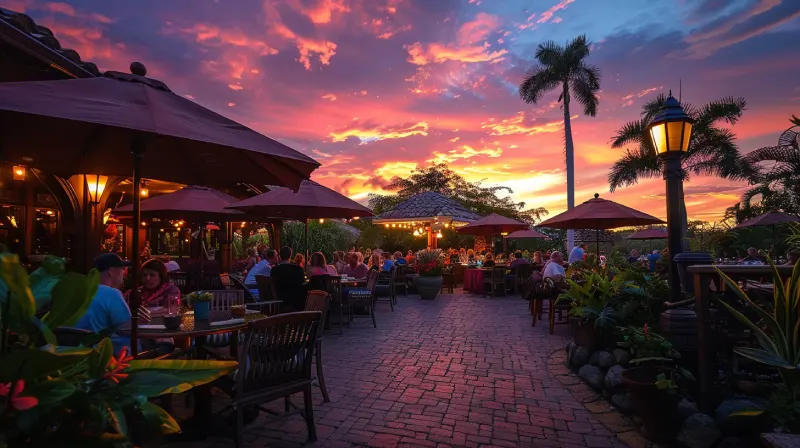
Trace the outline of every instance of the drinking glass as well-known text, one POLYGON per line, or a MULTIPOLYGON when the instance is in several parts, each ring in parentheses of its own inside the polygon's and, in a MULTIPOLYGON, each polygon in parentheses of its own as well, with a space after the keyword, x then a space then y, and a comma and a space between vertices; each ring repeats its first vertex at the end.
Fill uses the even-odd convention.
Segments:
POLYGON ((169 315, 174 315, 178 314, 178 312, 180 305, 180 294, 170 294, 167 299, 167 311, 169 315))

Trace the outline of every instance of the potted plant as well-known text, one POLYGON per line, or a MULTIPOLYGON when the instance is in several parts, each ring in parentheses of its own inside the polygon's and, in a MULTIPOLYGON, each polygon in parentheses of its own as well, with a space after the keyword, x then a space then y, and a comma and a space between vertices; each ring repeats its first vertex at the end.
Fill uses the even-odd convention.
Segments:
POLYGON ((621 372, 622 385, 628 390, 634 414, 641 418, 644 431, 648 436, 656 438, 670 430, 674 421, 674 412, 677 408, 679 385, 684 380, 695 380, 690 372, 674 365, 674 360, 680 357, 679 353, 673 349, 671 343, 661 336, 651 331, 646 323, 643 327, 627 327, 618 329, 625 341, 618 343, 620 347, 628 348, 634 357, 629 363, 637 366, 621 372))
POLYGON ((202 291, 196 291, 187 295, 186 298, 190 306, 194 311, 194 316, 196 320, 209 320, 210 303, 213 299, 213 293, 202 291))
POLYGON ((443 269, 442 252, 439 248, 431 250, 423 250, 416 253, 416 265, 418 276, 414 280, 414 284, 422 299, 425 300, 433 300, 441 289, 443 281, 442 276, 443 269))
POLYGON ((78 446, 107 447, 133 446, 128 437, 128 422, 134 421, 149 425, 140 434, 166 434, 179 432, 180 428, 171 415, 147 399, 167 394, 184 392, 195 386, 205 384, 232 372, 237 366, 236 362, 165 360, 132 360, 124 350, 115 355, 112 340, 101 335, 88 335, 79 347, 58 347, 53 329, 76 324, 88 308, 97 290, 99 275, 95 269, 85 276, 69 272, 51 289, 51 310, 40 319, 35 316, 35 299, 30 287, 30 279, 14 254, 0 254, 0 378, 0 446, 5 448, 28 447, 44 447, 53 448, 78 446))
POLYGON ((559 296, 559 301, 568 301, 571 307, 569 313, 573 331, 573 336, 576 344, 592 351, 604 341, 605 333, 616 325, 616 312, 610 304, 613 296, 612 282, 606 276, 593 272, 585 271, 586 279, 579 283, 570 279, 567 280, 569 288, 559 296))

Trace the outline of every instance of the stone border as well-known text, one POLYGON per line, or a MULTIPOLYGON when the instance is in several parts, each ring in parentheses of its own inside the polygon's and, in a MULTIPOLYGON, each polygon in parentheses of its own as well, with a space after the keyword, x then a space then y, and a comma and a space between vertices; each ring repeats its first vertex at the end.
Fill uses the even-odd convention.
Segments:
POLYGON ((566 364, 567 355, 564 349, 557 349, 548 357, 547 364, 548 371, 557 378, 566 388, 593 416, 622 442, 633 448, 652 448, 656 446, 639 434, 632 420, 613 408, 611 404, 568 369, 566 364))

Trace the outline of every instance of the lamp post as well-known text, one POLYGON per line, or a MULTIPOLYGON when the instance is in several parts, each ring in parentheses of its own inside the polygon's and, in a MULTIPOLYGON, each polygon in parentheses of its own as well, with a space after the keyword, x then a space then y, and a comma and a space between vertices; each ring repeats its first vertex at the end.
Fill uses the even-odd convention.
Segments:
POLYGON ((682 156, 688 149, 694 120, 686 114, 679 101, 672 96, 671 91, 660 111, 649 125, 647 129, 653 145, 663 162, 663 174, 666 184, 667 226, 668 232, 669 276, 670 300, 676 302, 680 300, 681 294, 681 284, 676 262, 674 257, 683 251, 682 242, 686 230, 683 209, 683 181, 682 156))

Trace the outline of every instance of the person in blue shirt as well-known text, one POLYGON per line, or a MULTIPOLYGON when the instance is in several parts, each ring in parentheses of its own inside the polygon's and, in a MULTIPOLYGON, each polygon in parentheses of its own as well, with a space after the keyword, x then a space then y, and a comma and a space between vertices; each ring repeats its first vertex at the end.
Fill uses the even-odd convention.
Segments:
POLYGON ((389 272, 394 265, 394 261, 392 259, 392 254, 388 252, 382 252, 381 255, 383 259, 382 268, 383 271, 389 272))
POLYGON ((131 312, 119 288, 123 286, 125 268, 131 265, 129 261, 122 260, 120 256, 114 253, 105 253, 95 258, 93 264, 100 274, 100 282, 97 292, 84 316, 76 323, 74 327, 98 333, 105 331, 110 331, 115 354, 119 354, 123 347, 131 347, 130 330, 131 312))
POLYGON ((583 261, 585 256, 585 243, 581 243, 574 247, 570 254, 568 258, 568 263, 571 264, 578 262, 583 261))
POLYGON ((262 255, 262 260, 255 264, 248 272, 244 282, 245 286, 251 289, 257 289, 256 275, 261 275, 270 276, 272 267, 277 264, 278 260, 276 251, 272 249, 266 249, 262 255))
POLYGON ((394 263, 397 265, 406 265, 408 264, 407 260, 403 257, 402 252, 398 251, 397 250, 394 254, 394 263))
POLYGON ((649 269, 651 272, 655 272, 657 263, 661 258, 659 251, 660 250, 653 250, 653 252, 647 257, 648 259, 649 269))

